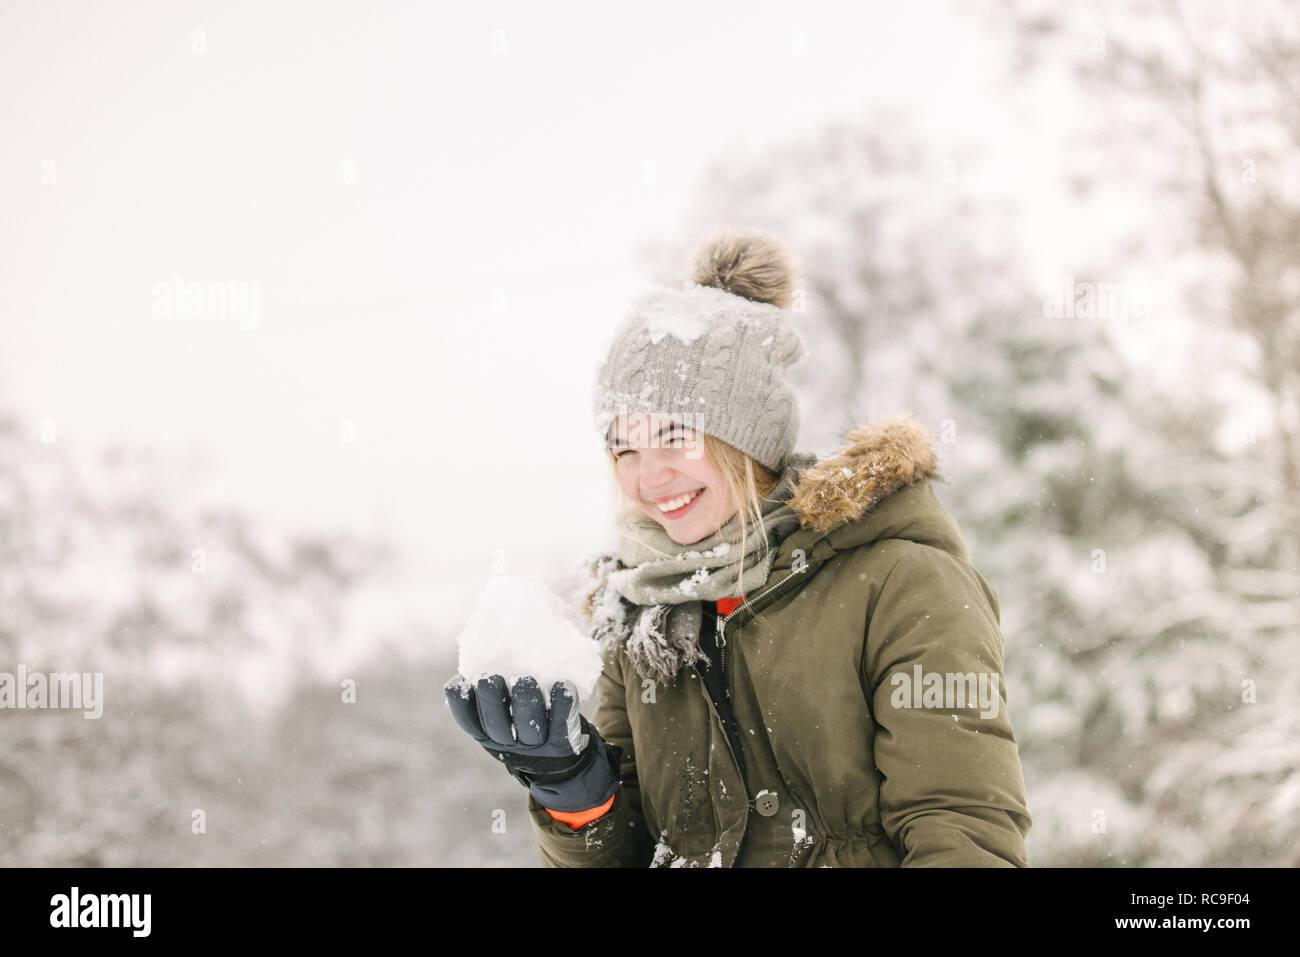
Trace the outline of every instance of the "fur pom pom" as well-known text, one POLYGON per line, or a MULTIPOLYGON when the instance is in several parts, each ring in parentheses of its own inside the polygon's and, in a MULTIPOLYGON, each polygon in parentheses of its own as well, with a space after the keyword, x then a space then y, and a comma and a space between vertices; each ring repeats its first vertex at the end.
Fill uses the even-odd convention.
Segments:
POLYGON ((707 239, 698 246, 693 259, 691 280, 698 285, 711 286, 748 299, 785 308, 792 302, 796 279, 796 268, 791 254, 777 237, 763 230, 728 228, 707 239))

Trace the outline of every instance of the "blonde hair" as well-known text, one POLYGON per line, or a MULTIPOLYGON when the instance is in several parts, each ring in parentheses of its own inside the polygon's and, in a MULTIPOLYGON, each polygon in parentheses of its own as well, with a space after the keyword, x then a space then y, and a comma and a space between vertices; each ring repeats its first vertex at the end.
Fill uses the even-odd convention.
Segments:
MULTIPOLYGON (((700 440, 705 459, 721 474, 734 502, 741 503, 737 509, 741 527, 740 546, 741 564, 738 579, 743 578, 745 549, 751 527, 757 527, 764 537, 764 556, 771 547, 762 524, 761 502, 779 483, 781 476, 771 471, 745 453, 709 434, 696 432, 696 437, 700 440)), ((615 449, 607 448, 613 471, 615 494, 615 516, 629 506, 617 477, 617 457, 615 449)))

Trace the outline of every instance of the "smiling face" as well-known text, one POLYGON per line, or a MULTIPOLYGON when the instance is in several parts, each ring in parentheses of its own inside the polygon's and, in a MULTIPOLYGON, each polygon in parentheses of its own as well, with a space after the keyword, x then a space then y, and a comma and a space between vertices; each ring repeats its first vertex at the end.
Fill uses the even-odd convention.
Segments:
POLYGON ((632 506, 660 523, 677 544, 692 544, 711 535, 735 515, 737 508, 726 479, 704 456, 699 434, 690 428, 654 414, 629 414, 620 416, 612 423, 607 437, 616 460, 616 472, 622 493, 632 506))

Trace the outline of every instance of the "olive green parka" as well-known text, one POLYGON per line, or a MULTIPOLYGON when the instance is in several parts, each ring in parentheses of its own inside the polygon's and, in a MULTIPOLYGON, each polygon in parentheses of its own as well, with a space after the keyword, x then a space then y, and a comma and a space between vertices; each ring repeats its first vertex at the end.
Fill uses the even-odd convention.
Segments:
MULTIPOLYGON (((1004 647, 997 596, 973 565, 957 524, 935 495, 931 482, 939 480, 932 437, 926 428, 906 414, 855 427, 837 453, 802 471, 792 502, 802 526, 779 544, 768 581, 723 620, 723 671, 743 743, 744 779, 712 700, 695 668, 685 667, 670 686, 638 677, 621 643, 607 648, 592 722, 608 743, 621 746, 621 786, 608 813, 576 830, 554 819, 529 795, 527 805, 544 866, 764 866, 769 867, 1028 866, 1025 838, 1031 822, 1003 676, 1004 647)), ((590 612, 607 583, 596 574, 583 606, 590 612)))

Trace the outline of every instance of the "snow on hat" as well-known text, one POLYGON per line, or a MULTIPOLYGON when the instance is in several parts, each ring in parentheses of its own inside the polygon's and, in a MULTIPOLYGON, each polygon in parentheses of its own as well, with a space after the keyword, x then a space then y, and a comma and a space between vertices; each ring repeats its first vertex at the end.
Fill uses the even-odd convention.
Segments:
POLYGON ((798 405, 784 370, 809 352, 790 324, 796 276, 791 256, 778 238, 760 230, 726 229, 701 243, 694 256, 692 278, 678 286, 652 285, 633 301, 614 338, 593 390, 594 421, 603 438, 617 416, 633 413, 656 414, 722 440, 755 459, 770 470, 781 473, 798 437, 798 405))

